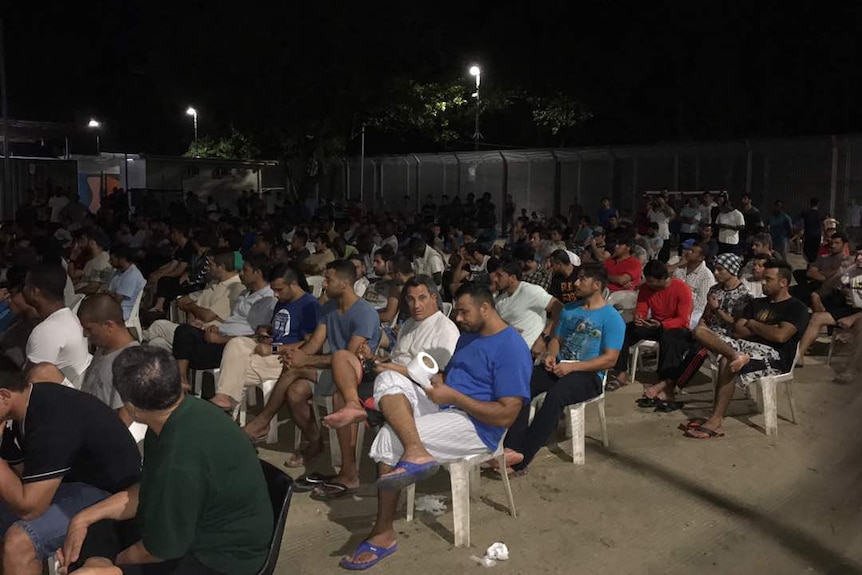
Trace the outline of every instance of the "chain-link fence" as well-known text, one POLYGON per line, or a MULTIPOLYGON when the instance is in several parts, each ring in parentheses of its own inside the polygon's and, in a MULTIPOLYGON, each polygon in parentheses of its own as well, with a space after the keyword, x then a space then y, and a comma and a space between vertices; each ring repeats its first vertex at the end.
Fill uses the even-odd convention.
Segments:
POLYGON ((608 196, 623 214, 633 214, 643 190, 725 190, 736 200, 744 191, 752 195, 755 205, 768 212, 777 198, 782 200, 787 213, 798 214, 812 196, 821 198, 821 209, 845 221, 853 200, 862 204, 862 135, 780 140, 750 140, 716 143, 669 144, 636 147, 620 146, 550 150, 517 150, 408 155, 389 157, 349 158, 330 165, 328 177, 321 179, 320 196, 333 199, 361 198, 369 208, 396 210, 407 208, 418 210, 429 194, 437 202, 444 196, 490 193, 497 208, 498 222, 506 195, 511 194, 518 210, 547 214, 566 211, 576 201, 587 214, 595 214, 603 197, 608 196))

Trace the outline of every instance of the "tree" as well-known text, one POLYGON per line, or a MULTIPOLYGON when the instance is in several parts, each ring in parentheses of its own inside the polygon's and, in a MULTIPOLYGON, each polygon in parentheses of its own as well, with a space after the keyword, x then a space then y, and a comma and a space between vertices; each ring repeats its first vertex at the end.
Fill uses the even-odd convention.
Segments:
POLYGON ((539 126, 550 130, 551 134, 559 137, 559 146, 564 147, 568 135, 574 127, 579 126, 592 117, 592 113, 588 111, 580 101, 559 91, 558 93, 550 97, 532 97, 528 99, 533 106, 532 117, 533 121, 539 126))
POLYGON ((198 138, 196 142, 192 142, 184 156, 191 157, 255 160, 260 157, 260 149, 254 139, 250 136, 241 132, 231 125, 229 136, 206 136, 198 138))

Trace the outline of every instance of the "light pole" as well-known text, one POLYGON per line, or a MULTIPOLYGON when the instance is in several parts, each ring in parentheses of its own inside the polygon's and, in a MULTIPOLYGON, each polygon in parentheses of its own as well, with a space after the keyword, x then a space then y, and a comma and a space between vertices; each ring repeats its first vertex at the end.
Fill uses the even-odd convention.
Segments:
POLYGON ((197 152, 198 132, 198 114, 197 110, 193 107, 189 106, 187 110, 186 109, 186 114, 193 117, 194 133, 194 147, 197 152))
POLYGON ((476 91, 472 96, 476 98, 475 119, 475 130, 473 135, 475 150, 479 151, 479 140, 483 138, 482 134, 481 134, 479 125, 480 113, 480 94, 481 70, 478 65, 472 65, 469 70, 470 75, 474 76, 476 80, 476 91))
POLYGON ((101 123, 92 117, 88 122, 87 127, 95 131, 96 136, 97 152, 98 157, 101 155, 100 150, 100 133, 99 131, 101 127, 101 123))

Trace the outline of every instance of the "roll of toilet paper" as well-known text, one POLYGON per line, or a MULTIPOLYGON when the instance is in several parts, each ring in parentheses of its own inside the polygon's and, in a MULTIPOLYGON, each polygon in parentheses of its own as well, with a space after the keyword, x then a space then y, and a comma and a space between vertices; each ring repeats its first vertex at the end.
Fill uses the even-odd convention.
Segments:
POLYGON ((439 366, 432 356, 424 352, 420 352, 408 363, 407 368, 408 373, 411 379, 423 387, 430 387, 430 381, 433 376, 439 372, 439 366))

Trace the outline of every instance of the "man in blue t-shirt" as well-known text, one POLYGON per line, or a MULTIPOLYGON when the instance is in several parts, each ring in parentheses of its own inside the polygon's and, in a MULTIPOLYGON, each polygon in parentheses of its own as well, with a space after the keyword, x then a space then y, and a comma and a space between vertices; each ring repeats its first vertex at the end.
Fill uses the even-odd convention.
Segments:
MULTIPOLYGON (((285 366, 264 408, 243 430, 255 441, 266 437, 270 422, 285 403, 289 404, 293 420, 309 442, 302 454, 292 454, 285 464, 291 467, 303 466, 323 451, 322 435, 316 425, 309 402, 314 394, 325 396, 335 395, 335 387, 331 374, 332 354, 342 349, 356 354, 363 346, 376 351, 380 338, 379 315, 372 305, 358 297, 354 290, 356 279, 356 267, 348 260, 337 260, 327 265, 323 287, 329 301, 323 306, 318 324, 309 339, 297 347, 282 346, 277 350, 285 366), (323 354, 324 344, 328 344, 329 350, 323 354)), ((355 425, 343 429, 345 433, 351 433, 355 425)))
POLYGON ((579 301, 566 306, 561 315, 555 335, 548 346, 548 352, 543 364, 534 368, 530 384, 532 397, 546 393, 544 402, 530 423, 529 418, 530 406, 526 403, 506 438, 506 462, 515 472, 525 470, 541 447, 545 445, 554 430, 565 407, 592 399, 602 393, 602 383, 606 370, 614 366, 625 339, 625 323, 617 310, 607 303, 602 293, 608 282, 607 270, 600 264, 585 264, 580 270, 575 285, 579 301))
POLYGON ((216 394, 209 400, 224 410, 231 410, 241 399, 246 385, 258 385, 267 380, 276 379, 281 375, 282 369, 280 354, 299 346, 307 340, 316 328, 321 311, 321 304, 308 291, 308 285, 296 269, 285 263, 272 270, 269 278, 271 291, 277 297, 269 325, 257 326, 253 337, 234 337, 228 341, 223 352, 216 384, 216 394))
POLYGON ((387 422, 374 440, 369 456, 379 464, 378 495, 378 519, 369 537, 361 543, 351 556, 341 559, 341 566, 352 570, 371 567, 397 549, 396 536, 393 526, 400 490, 435 473, 442 462, 455 461, 474 454, 489 454, 496 449, 505 431, 515 420, 529 394, 529 379, 532 366, 531 354, 520 334, 501 319, 494 306, 493 295, 484 287, 466 284, 458 290, 453 313, 462 333, 445 373, 435 375, 427 382, 413 372, 413 382, 405 378, 378 378, 375 382, 374 397, 387 422))

